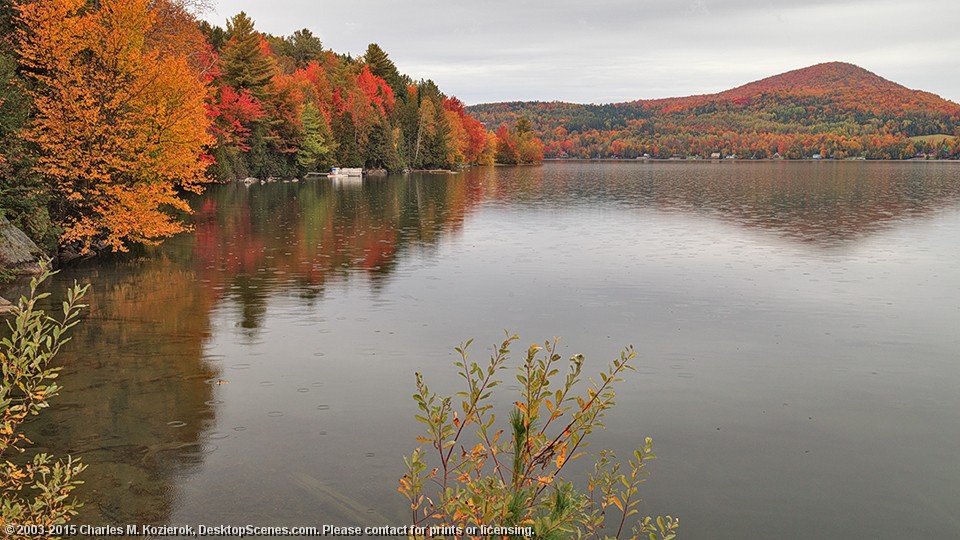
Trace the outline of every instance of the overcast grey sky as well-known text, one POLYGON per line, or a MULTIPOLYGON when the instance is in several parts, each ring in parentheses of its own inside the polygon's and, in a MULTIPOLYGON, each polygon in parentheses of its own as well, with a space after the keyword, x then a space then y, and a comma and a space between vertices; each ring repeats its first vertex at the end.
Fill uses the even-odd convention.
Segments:
POLYGON ((259 30, 282 36, 306 27, 320 37, 325 48, 361 56, 370 42, 378 42, 404 74, 435 80, 443 91, 471 104, 496 101, 530 100, 604 103, 717 92, 785 71, 828 61, 849 61, 910 88, 930 91, 952 101, 960 101, 960 1, 956 0, 588 0, 402 0, 214 0, 214 8, 203 17, 224 27, 226 18, 243 10, 253 18, 259 30))

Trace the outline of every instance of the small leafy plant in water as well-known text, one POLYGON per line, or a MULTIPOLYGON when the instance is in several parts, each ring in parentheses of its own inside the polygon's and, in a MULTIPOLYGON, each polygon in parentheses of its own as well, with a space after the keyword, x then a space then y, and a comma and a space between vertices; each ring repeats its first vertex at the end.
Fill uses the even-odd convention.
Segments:
POLYGON ((585 392, 579 392, 585 357, 576 354, 565 363, 557 353, 557 340, 529 347, 516 376, 520 390, 519 399, 512 404, 507 425, 499 429, 490 396, 502 382, 497 374, 506 369, 511 346, 519 337, 509 334, 484 366, 469 360, 467 350, 472 340, 456 348, 460 359, 454 363, 466 387, 454 397, 442 397, 429 389, 421 373, 416 374, 418 421, 425 425, 425 432, 416 439, 429 449, 418 448, 405 460, 407 471, 400 480, 398 489, 409 501, 412 522, 410 537, 507 538, 567 539, 572 538, 619 538, 665 540, 675 538, 679 519, 669 516, 638 518, 639 485, 645 481, 647 462, 654 458, 650 437, 634 452, 627 472, 608 449, 598 453, 584 493, 562 478, 560 473, 574 460, 584 456, 588 436, 602 425, 603 414, 614 406, 615 388, 637 353, 629 346, 599 374, 599 380, 588 379, 585 392))
POLYGON ((50 293, 38 293, 38 285, 50 276, 52 272, 45 272, 31 281, 29 296, 21 297, 12 311, 13 318, 7 322, 9 336, 0 340, 0 363, 2 367, 2 384, 0 388, 0 526, 5 538, 56 538, 55 530, 69 521, 81 504, 68 500, 71 491, 83 482, 76 479, 86 466, 71 458, 57 460, 45 453, 39 453, 28 459, 22 456, 31 442, 21 429, 25 422, 49 406, 48 400, 58 394, 60 387, 56 381, 61 368, 49 365, 69 338, 65 334, 78 322, 79 312, 84 306, 80 302, 88 288, 75 285, 67 291, 60 318, 51 317, 36 305, 50 293))

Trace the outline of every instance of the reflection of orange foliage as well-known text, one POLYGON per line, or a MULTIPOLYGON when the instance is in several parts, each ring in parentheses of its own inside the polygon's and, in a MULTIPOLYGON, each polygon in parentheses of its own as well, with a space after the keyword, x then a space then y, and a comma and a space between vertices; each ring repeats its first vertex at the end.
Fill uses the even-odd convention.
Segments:
MULTIPOLYGON (((175 479, 196 459, 195 454, 216 413, 210 402, 214 395, 212 380, 220 374, 204 360, 204 346, 210 334, 210 314, 213 298, 197 284, 195 272, 168 258, 159 256, 120 263, 118 269, 98 268, 78 271, 96 281, 85 300, 90 304, 89 315, 74 329, 72 342, 64 349, 62 384, 70 389, 63 406, 55 407, 39 429, 49 430, 43 441, 53 452, 80 455, 96 474, 87 475, 75 495, 86 503, 80 510, 79 522, 100 523, 110 519, 159 523, 168 521, 172 503, 167 494, 173 491, 175 479)), ((59 280, 68 282, 73 276, 63 275, 59 280)))
POLYGON ((206 199, 202 208, 202 213, 197 216, 196 233, 196 258, 206 267, 218 266, 221 270, 233 275, 242 273, 251 274, 255 273, 264 252, 264 242, 253 232, 249 208, 230 209, 231 213, 227 214, 226 220, 218 219, 216 200, 206 199))
POLYGON ((221 285, 242 276, 253 277, 285 276, 284 281, 292 280, 316 286, 341 277, 349 270, 361 270, 373 276, 388 274, 404 250, 415 246, 435 244, 442 236, 462 229, 464 218, 482 201, 484 189, 476 180, 455 181, 434 177, 409 181, 391 178, 388 182, 366 184, 362 190, 339 190, 327 182, 256 186, 228 185, 216 188, 200 205, 196 214, 194 259, 202 279, 221 285))

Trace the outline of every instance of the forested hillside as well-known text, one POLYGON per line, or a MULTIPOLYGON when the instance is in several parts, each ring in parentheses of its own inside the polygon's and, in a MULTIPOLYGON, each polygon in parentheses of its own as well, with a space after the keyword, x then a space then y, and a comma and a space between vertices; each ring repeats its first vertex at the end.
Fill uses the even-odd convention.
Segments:
POLYGON ((584 105, 556 102, 517 102, 476 105, 467 109, 487 125, 511 124, 519 118, 527 118, 545 143, 545 156, 586 158, 605 157, 634 158, 645 154, 660 158, 721 155, 748 158, 807 158, 817 155, 836 158, 899 159, 918 157, 957 158, 960 148, 957 137, 960 126, 960 105, 926 92, 911 90, 851 64, 832 62, 788 72, 717 94, 600 105, 584 105))
POLYGON ((213 83, 214 175, 218 178, 292 176, 311 171, 323 171, 332 165, 400 170, 404 168, 448 168, 459 164, 492 161, 493 148, 483 157, 489 137, 482 124, 468 116, 458 99, 444 95, 434 82, 401 75, 389 57, 378 45, 371 43, 362 57, 354 58, 323 48, 321 41, 308 30, 300 30, 285 38, 258 33, 251 18, 241 13, 229 20, 226 28, 201 24, 219 61, 213 83))

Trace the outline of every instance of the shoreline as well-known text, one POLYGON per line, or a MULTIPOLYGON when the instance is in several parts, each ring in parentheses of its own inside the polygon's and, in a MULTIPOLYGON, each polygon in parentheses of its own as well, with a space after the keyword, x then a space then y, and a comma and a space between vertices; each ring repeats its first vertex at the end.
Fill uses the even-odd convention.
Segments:
POLYGON ((619 162, 630 163, 663 162, 675 163, 706 162, 712 163, 721 162, 826 162, 835 163, 846 162, 901 163, 919 163, 926 162, 949 163, 960 163, 960 159, 917 159, 913 158, 900 160, 896 159, 818 159, 808 158, 794 159, 772 158, 724 158, 720 159, 700 158, 594 158, 544 158, 543 162, 619 162))

